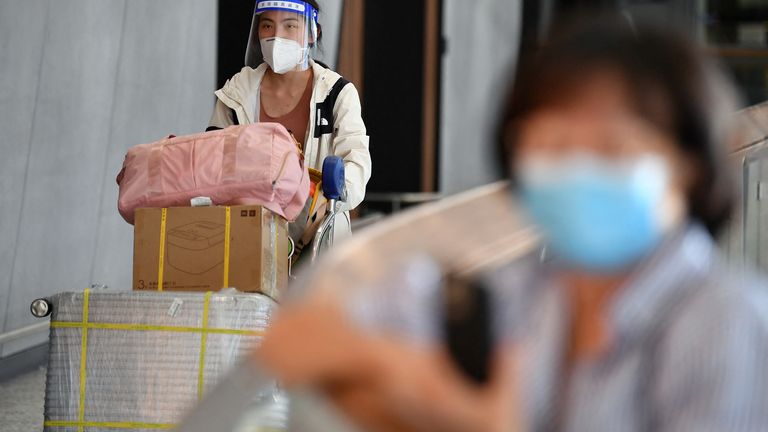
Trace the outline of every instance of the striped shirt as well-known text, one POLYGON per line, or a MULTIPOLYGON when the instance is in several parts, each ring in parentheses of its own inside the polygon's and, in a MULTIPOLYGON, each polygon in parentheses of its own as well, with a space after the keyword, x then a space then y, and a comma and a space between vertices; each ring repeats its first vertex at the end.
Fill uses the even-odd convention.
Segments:
POLYGON ((759 277, 727 269, 708 233, 700 227, 692 226, 672 236, 643 264, 635 271, 629 283, 618 292, 609 305, 607 321, 613 336, 611 344, 605 353, 597 358, 572 365, 566 377, 562 367, 569 331, 569 310, 564 290, 555 283, 548 268, 539 264, 533 257, 500 269, 486 278, 494 295, 497 331, 505 338, 514 341, 525 355, 525 365, 521 374, 521 387, 529 429, 533 431, 768 431, 768 283, 759 277))

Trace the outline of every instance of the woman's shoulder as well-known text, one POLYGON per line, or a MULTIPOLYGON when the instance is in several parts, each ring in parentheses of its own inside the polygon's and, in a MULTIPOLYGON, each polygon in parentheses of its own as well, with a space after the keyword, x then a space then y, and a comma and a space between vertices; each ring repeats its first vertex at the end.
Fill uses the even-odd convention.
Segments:
POLYGON ((327 64, 316 60, 312 60, 311 64, 313 71, 314 75, 316 79, 325 80, 329 80, 334 81, 341 77, 339 73, 330 68, 327 64))
MULTIPOLYGON (((654 392, 660 412, 659 416, 670 422, 681 421, 679 406, 695 407, 700 415, 687 420, 702 423, 721 422, 737 422, 742 425, 759 418, 759 422, 765 422, 765 411, 756 411, 754 407, 764 407, 768 399, 764 370, 768 346, 768 287, 764 276, 741 269, 714 269, 706 280, 693 288, 693 293, 670 318, 668 325, 664 322, 661 338, 656 342, 654 353, 654 392)), ((696 430, 695 426, 681 429, 696 430)))
POLYGON ((353 83, 345 78, 343 76, 326 65, 317 61, 313 61, 313 70, 315 77, 315 81, 321 93, 327 94, 331 92, 334 86, 339 85, 343 86, 342 90, 346 91, 351 90, 357 91, 353 83))
POLYGON ((768 326, 768 279, 760 272, 745 265, 740 265, 724 254, 710 234, 701 225, 691 225, 674 238, 653 261, 655 270, 651 272, 641 281, 646 293, 646 297, 660 299, 656 302, 659 321, 670 324, 670 330, 690 334, 711 331, 709 327, 721 324, 726 326, 737 321, 752 320, 759 326, 761 319, 768 326))
POLYGON ((755 319, 762 322, 768 330, 768 278, 761 272, 748 268, 742 268, 729 264, 723 263, 715 266, 708 281, 704 283, 699 293, 692 299, 691 306, 704 310, 708 310, 724 319, 736 319, 740 318, 755 319))
POLYGON ((671 312, 669 328, 665 329, 666 338, 672 346, 693 348, 700 343, 714 350, 724 349, 732 344, 735 338, 752 341, 753 346, 768 347, 768 280, 765 275, 750 269, 739 268, 723 263, 717 263, 697 286, 690 290, 686 300, 671 312))

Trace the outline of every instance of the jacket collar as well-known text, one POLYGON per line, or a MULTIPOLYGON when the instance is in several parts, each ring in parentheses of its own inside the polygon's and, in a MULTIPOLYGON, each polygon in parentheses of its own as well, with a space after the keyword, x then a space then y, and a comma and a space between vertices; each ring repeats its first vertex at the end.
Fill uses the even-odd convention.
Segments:
MULTIPOLYGON (((259 97, 259 92, 254 90, 259 88, 268 67, 267 63, 263 63, 256 68, 244 67, 240 72, 227 81, 223 87, 215 93, 224 104, 236 111, 241 108, 249 123, 254 123, 258 117, 259 97)), ((312 103, 317 103, 320 95, 324 99, 335 82, 333 75, 339 76, 334 72, 327 69, 310 59, 310 65, 313 69, 314 77, 312 103)))

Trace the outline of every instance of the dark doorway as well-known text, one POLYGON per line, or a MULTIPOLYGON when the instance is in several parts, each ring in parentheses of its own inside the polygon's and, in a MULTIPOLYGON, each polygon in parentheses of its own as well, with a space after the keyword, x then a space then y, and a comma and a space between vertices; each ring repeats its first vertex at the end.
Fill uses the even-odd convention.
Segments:
MULTIPOLYGON (((365 31, 363 113, 371 138, 371 155, 373 162, 373 174, 367 190, 374 193, 405 192, 422 192, 423 142, 423 127, 430 127, 438 130, 439 109, 429 125, 425 125, 424 103, 432 103, 439 107, 439 93, 440 74, 438 57, 437 78, 425 84, 425 14, 427 9, 425 0, 398 0, 385 2, 375 1, 366 1, 365 12, 365 31), (435 100, 424 101, 424 85, 435 86, 435 100)), ((435 40, 439 51, 442 37, 435 40)), ((437 148, 433 156, 436 162, 439 157, 437 148)), ((439 175, 436 168, 432 174, 436 180, 439 175)), ((437 17, 437 22, 442 23, 441 17, 437 17)))
POLYGON ((221 88, 228 79, 241 70, 244 65, 245 53, 255 4, 254 0, 219 0, 218 27, 218 38, 217 47, 218 51, 217 68, 217 88, 221 88))

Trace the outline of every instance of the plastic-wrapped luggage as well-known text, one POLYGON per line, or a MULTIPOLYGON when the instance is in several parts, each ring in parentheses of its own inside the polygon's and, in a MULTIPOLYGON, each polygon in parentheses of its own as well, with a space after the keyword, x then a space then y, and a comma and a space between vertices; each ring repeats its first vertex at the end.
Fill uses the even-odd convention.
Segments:
MULTIPOLYGON (((258 343, 276 305, 266 296, 255 294, 216 293, 212 294, 177 293, 117 292, 98 290, 75 293, 63 293, 47 299, 52 308, 49 361, 47 375, 44 430, 50 432, 126 430, 136 431, 171 429, 210 387, 258 343)), ((262 407, 265 400, 274 399, 273 412, 263 415, 261 428, 278 429, 284 426, 287 406, 274 385, 267 391, 252 396, 262 407)))
POLYGON ((303 159, 294 139, 283 126, 273 123, 260 123, 233 127, 194 135, 169 138, 152 143, 135 146, 128 151, 118 178, 119 190, 118 209, 125 220, 133 224, 135 209, 145 207, 166 207, 189 206, 190 199, 201 196, 210 197, 215 205, 261 205, 290 221, 294 220, 302 210, 309 195, 310 181, 303 159))

